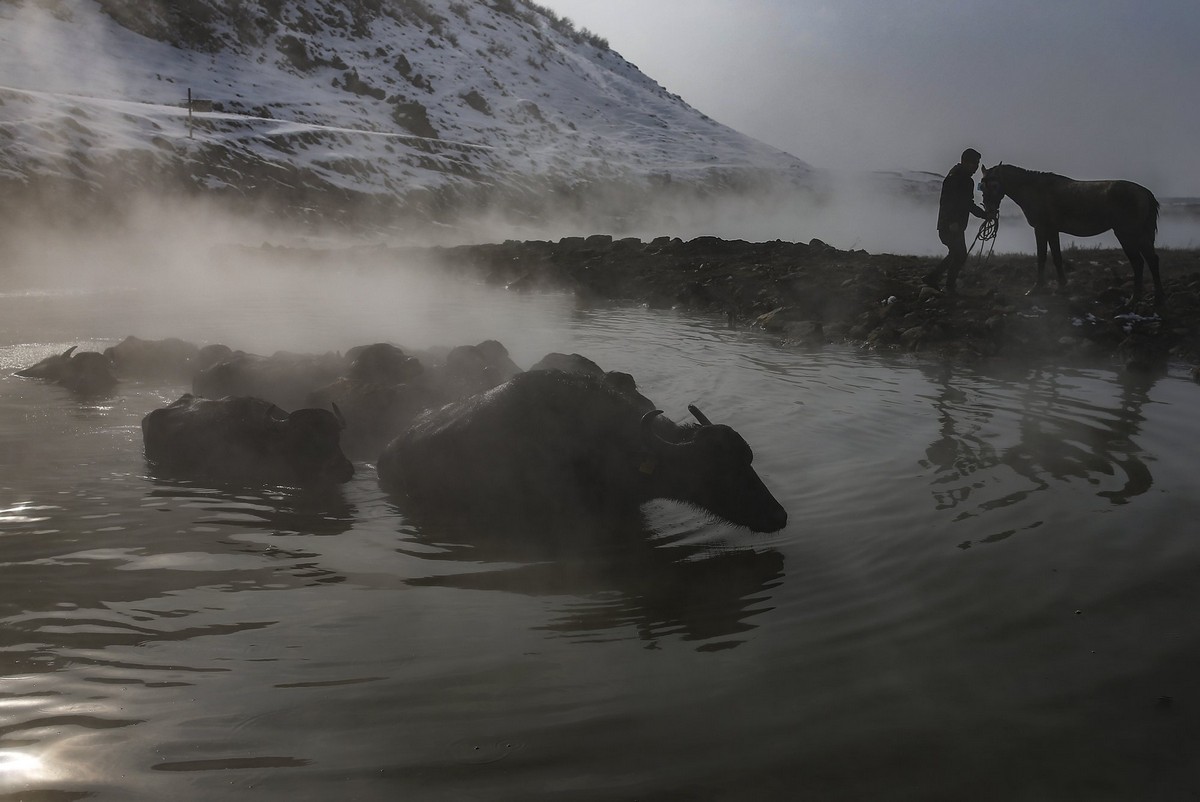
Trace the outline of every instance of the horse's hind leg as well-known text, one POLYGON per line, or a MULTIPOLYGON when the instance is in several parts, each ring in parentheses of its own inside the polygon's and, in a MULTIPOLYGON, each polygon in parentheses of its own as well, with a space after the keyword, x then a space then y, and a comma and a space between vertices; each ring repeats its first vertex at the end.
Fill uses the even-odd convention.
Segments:
POLYGON ((1162 285, 1159 268, 1159 258, 1154 247, 1152 238, 1149 242, 1143 242, 1142 247, 1142 252, 1149 267, 1155 291, 1155 306, 1160 307, 1165 303, 1165 292, 1162 285))
MULTIPOLYGON (((1143 270, 1145 262, 1141 245, 1135 236, 1126 232, 1114 232, 1126 255, 1130 262, 1133 274, 1134 284, 1133 294, 1129 303, 1134 303, 1141 299, 1143 291, 1143 270)), ((1155 254, 1151 273, 1155 278, 1156 292, 1159 286, 1157 264, 1157 258, 1155 254)))
POLYGON ((1067 282, 1061 250, 1060 236, 1059 232, 1055 231, 1048 234, 1048 242, 1052 258, 1055 266, 1057 283, 1060 291, 1064 290, 1067 282))

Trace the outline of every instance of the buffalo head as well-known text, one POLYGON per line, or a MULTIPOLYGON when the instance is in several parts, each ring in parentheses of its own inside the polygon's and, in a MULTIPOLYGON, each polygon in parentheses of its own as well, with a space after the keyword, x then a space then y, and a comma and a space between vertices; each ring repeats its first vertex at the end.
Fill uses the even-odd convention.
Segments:
POLYGON ((290 414, 269 402, 253 397, 228 397, 216 400, 186 394, 170 405, 151 411, 141 422, 147 460, 171 471, 233 481, 295 483, 309 485, 348 482, 355 470, 341 450, 339 440, 344 424, 339 410, 304 408, 290 414))
POLYGON ((29 367, 16 371, 16 375, 29 378, 43 379, 57 382, 62 380, 66 375, 72 354, 79 346, 71 346, 62 353, 50 356, 29 367))
POLYGON ((761 532, 775 532, 787 524, 787 512, 766 487, 752 466, 753 452, 742 436, 729 426, 711 423, 699 409, 689 406, 700 426, 675 427, 679 439, 667 439, 655 431, 655 418, 663 413, 659 410, 650 411, 642 418, 643 436, 651 455, 646 464, 646 471, 652 475, 655 494, 693 504, 733 523, 761 532))
POLYGON ((90 351, 74 354, 71 358, 66 372, 60 383, 74 392, 84 395, 102 394, 110 392, 117 383, 113 370, 111 361, 99 352, 90 351))
POLYGON ((17 371, 16 375, 50 381, 81 395, 101 394, 110 391, 117 383, 110 360, 102 354, 94 351, 75 353, 77 346, 72 346, 61 354, 50 356, 27 368, 17 371))
POLYGON ((353 465, 344 455, 340 447, 340 438, 346 422, 335 404, 333 413, 325 409, 307 408, 294 411, 281 420, 271 419, 271 425, 277 427, 279 456, 297 476, 307 481, 343 483, 350 480, 354 473, 353 465))

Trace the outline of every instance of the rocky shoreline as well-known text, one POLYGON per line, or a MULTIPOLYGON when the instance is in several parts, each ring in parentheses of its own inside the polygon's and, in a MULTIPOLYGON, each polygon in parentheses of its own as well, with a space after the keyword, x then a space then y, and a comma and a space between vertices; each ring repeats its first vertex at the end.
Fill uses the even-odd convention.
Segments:
POLYGON ((1149 298, 1131 307, 1132 275, 1124 253, 1118 250, 1067 250, 1069 284, 1065 293, 1026 294, 1035 282, 1036 262, 1032 254, 993 255, 984 262, 972 255, 959 280, 959 293, 952 297, 924 285, 922 280, 940 258, 838 250, 822 242, 751 242, 704 237, 687 241, 664 237, 649 242, 598 235, 550 241, 523 241, 423 249, 421 254, 449 272, 475 276, 513 291, 566 290, 585 298, 637 302, 656 308, 682 308, 722 315, 735 327, 757 327, 778 336, 784 345, 814 346, 843 342, 865 347, 923 353, 960 361, 1001 359, 1115 364, 1133 372, 1163 372, 1169 364, 1200 365, 1200 250, 1160 250, 1167 301, 1158 309, 1149 298))

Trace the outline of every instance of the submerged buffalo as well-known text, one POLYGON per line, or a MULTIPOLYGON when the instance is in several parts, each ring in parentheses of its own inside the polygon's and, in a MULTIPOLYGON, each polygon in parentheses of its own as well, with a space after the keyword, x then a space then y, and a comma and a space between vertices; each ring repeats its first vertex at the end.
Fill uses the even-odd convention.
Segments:
POLYGON ((377 469, 384 488, 407 496, 417 508, 435 514, 535 520, 581 514, 604 518, 634 515, 643 502, 663 497, 689 503, 737 525, 768 533, 784 527, 788 515, 751 467, 753 453, 743 438, 729 426, 712 424, 693 406, 699 424, 675 424, 606 377, 542 370, 523 373, 488 392, 426 413, 384 450, 377 469))
POLYGON ((290 414, 267 401, 252 397, 230 397, 212 400, 186 394, 168 406, 152 411, 141 420, 146 459, 173 472, 249 483, 316 484, 348 482, 355 470, 340 448, 339 440, 343 424, 339 415, 325 409, 299 409, 290 414))
POLYGON ((328 406, 335 403, 344 411, 347 426, 342 438, 343 447, 351 457, 375 459, 383 447, 405 430, 420 413, 495 387, 522 370, 512 361, 503 345, 493 340, 475 345, 461 346, 445 351, 426 352, 419 358, 394 345, 379 343, 352 348, 346 354, 349 365, 344 376, 310 393, 306 398, 307 406, 328 406))
POLYGON ((295 408, 305 405, 309 393, 339 378, 347 367, 344 357, 336 353, 316 354, 302 354, 279 351, 267 357, 236 351, 202 369, 193 376, 192 391, 197 395, 210 398, 230 396, 251 396, 264 399, 287 408, 295 408))
POLYGON ((346 356, 352 360, 346 376, 310 393, 307 399, 307 406, 320 407, 337 406, 344 414, 346 426, 341 439, 344 450, 353 457, 374 460, 385 445, 406 429, 421 412, 449 401, 426 385, 422 363, 394 345, 378 343, 353 349, 346 356))
POLYGON ((40 379, 55 383, 81 395, 98 395, 110 392, 118 381, 113 372, 110 361, 102 354, 97 352, 86 352, 74 353, 78 346, 72 346, 62 353, 48 357, 29 367, 15 372, 19 376, 40 379))
POLYGON ((345 359, 349 365, 344 377, 356 382, 376 384, 407 383, 417 379, 424 374, 424 367, 419 359, 406 353, 404 349, 389 343, 372 343, 374 344, 355 346, 346 352, 345 359))
POLYGON ((118 344, 105 349, 104 355, 111 363, 117 374, 123 377, 142 378, 175 378, 190 377, 198 367, 199 346, 175 337, 158 340, 145 340, 130 334, 118 344))
POLYGON ((475 345, 465 345, 452 348, 440 360, 433 354, 424 354, 423 361, 428 361, 428 369, 422 378, 423 383, 432 391, 448 401, 459 400, 492 389, 523 371, 513 361, 504 345, 494 340, 487 340, 475 345))

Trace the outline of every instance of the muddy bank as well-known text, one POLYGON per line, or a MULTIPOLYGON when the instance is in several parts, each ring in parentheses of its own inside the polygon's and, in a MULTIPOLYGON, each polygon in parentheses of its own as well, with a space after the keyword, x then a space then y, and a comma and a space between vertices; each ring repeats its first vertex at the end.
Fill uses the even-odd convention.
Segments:
POLYGON ((731 325, 762 328, 789 345, 849 342, 866 347, 928 353, 964 361, 994 358, 1105 361, 1144 371, 1162 370, 1170 363, 1200 364, 1200 251, 1161 251, 1166 303, 1157 310, 1150 299, 1131 307, 1132 275, 1127 261, 1120 250, 1075 250, 1066 252, 1070 280, 1066 293, 1025 294, 1035 284, 1036 262, 1032 255, 993 255, 983 264, 973 256, 960 277, 958 296, 951 297, 925 286, 922 280, 939 258, 838 250, 817 240, 808 243, 731 241, 714 238, 637 240, 595 236, 554 241, 525 241, 431 249, 425 252, 447 270, 482 276, 486 281, 515 291, 570 290, 584 298, 624 300, 661 308, 679 307, 726 316, 731 325))

